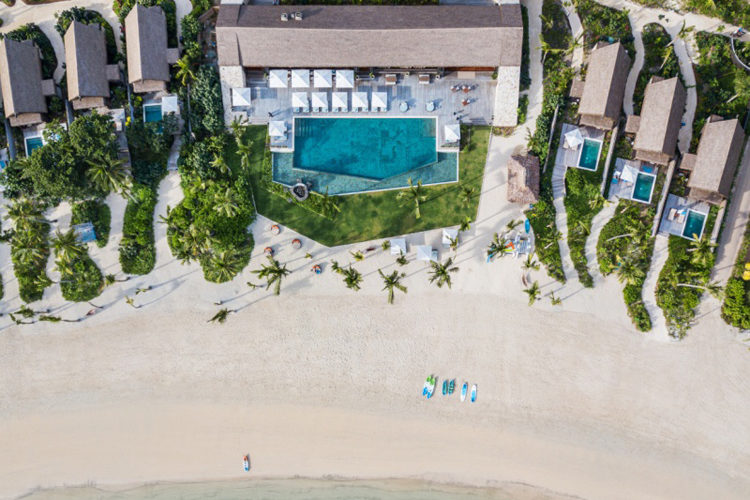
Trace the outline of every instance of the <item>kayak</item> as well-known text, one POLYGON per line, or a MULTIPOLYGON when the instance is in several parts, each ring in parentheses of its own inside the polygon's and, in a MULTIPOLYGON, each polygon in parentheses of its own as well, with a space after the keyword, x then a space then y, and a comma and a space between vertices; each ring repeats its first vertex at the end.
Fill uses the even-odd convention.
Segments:
POLYGON ((442 387, 442 394, 445 395, 448 393, 448 380, 444 380, 442 387))
POLYGON ((245 455, 243 458, 243 465, 244 471, 248 472, 250 468, 249 455, 245 455))
POLYGON ((531 228, 530 222, 528 218, 526 220, 525 218, 524 226, 525 232, 528 234, 530 232, 531 228))
POLYGON ((431 376, 429 381, 430 383, 427 389, 426 397, 429 399, 433 396, 435 388, 437 382, 437 378, 433 376, 431 376))
POLYGON ((431 382, 432 376, 428 376, 426 379, 425 383, 424 383, 422 395, 425 396, 428 394, 429 389, 431 382))
POLYGON ((472 403, 476 401, 477 393, 477 386, 475 383, 472 387, 471 392, 471 401, 472 403))
POLYGON ((448 390, 448 394, 453 394, 455 390, 455 379, 452 379, 449 384, 448 390))
POLYGON ((465 382, 462 387, 461 392, 460 399, 462 402, 465 401, 467 393, 468 387, 468 383, 465 382))

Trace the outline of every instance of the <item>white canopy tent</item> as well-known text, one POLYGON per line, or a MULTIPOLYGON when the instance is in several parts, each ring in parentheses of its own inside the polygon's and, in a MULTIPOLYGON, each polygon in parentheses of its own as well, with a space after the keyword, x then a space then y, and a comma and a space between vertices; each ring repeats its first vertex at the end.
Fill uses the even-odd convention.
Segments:
POLYGON ((565 134, 565 146, 569 149, 577 149, 584 141, 583 137, 579 129, 575 128, 565 134))
POLYGON ((291 74, 291 78, 292 88, 309 88, 310 84, 310 71, 306 69, 293 69, 291 74))
POLYGON ((340 109, 348 112, 348 97, 346 92, 332 92, 332 108, 337 110, 340 109))
POLYGON ((284 137, 286 134, 286 123, 283 121, 269 121, 269 136, 274 137, 284 137))
MULTIPOLYGON (((166 95, 161 98, 162 114, 164 116, 173 113, 179 115, 180 113, 178 95, 166 95)), ((247 106, 249 106, 250 98, 250 92, 247 93, 248 98, 248 102, 247 106)), ((247 89, 248 91, 251 89, 247 89)))
POLYGON ((331 88, 333 79, 332 76, 332 71, 327 69, 315 69, 313 75, 314 88, 331 88))
POLYGON ((352 92, 352 108, 357 109, 364 109, 365 111, 369 111, 368 95, 367 92, 360 91, 358 92, 352 92))
POLYGON ((394 238, 390 240, 390 249, 391 255, 406 255, 407 251, 406 242, 404 238, 394 238))
POLYGON ((251 95, 252 93, 251 88, 232 88, 232 107, 247 107, 251 106, 251 95))
POLYGON ((354 74, 353 70, 336 70, 336 89, 342 89, 346 88, 350 89, 354 87, 354 74))
POLYGON ((635 183, 639 170, 631 166, 626 164, 620 176, 620 180, 623 182, 635 183))
POLYGON ((314 110, 320 108, 324 111, 328 111, 328 100, 326 92, 312 92, 312 107, 314 110))
POLYGON ((449 124, 444 126, 444 139, 445 143, 455 143, 460 141, 460 124, 449 124))
POLYGON ((444 228, 442 236, 442 243, 444 247, 449 247, 452 241, 457 240, 458 236, 458 230, 454 229, 444 228))
POLYGON ((309 103, 307 93, 303 92, 294 92, 292 95, 292 108, 299 108, 303 110, 309 109, 309 103))
POLYGON ((269 88, 288 88, 288 70, 272 69, 269 73, 269 88))
POLYGON ((388 107, 388 97, 386 92, 372 92, 372 110, 381 110, 385 111, 388 107))
POLYGON ((437 261, 436 254, 437 252, 432 250, 434 249, 428 245, 420 245, 416 247, 417 260, 426 261, 437 261))

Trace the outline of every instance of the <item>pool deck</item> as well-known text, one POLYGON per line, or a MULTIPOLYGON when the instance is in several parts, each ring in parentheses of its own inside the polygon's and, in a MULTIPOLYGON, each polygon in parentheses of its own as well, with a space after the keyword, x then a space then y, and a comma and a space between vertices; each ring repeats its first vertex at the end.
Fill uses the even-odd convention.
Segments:
POLYGON ((669 194, 666 201, 659 227, 659 234, 672 235, 683 237, 682 233, 687 220, 687 218, 681 222, 674 220, 668 220, 668 216, 671 209, 682 210, 691 210, 708 215, 710 210, 710 205, 704 202, 697 201, 671 194, 669 194))
MULTIPOLYGON (((582 145, 575 149, 569 149, 564 147, 564 138, 565 134, 577 128, 581 131, 581 134, 584 139, 592 139, 600 141, 603 143, 605 135, 604 131, 599 130, 589 127, 575 125, 563 122, 559 145, 556 154, 555 161, 555 165, 561 166, 578 168, 578 159, 582 145)), ((601 158, 601 148, 598 156, 601 158)), ((592 171, 584 168, 583 170, 592 171)))
MULTIPOLYGON (((431 84, 419 84, 418 75, 407 76, 399 75, 398 85, 386 85, 384 77, 377 77, 372 80, 358 80, 355 84, 355 88, 339 90, 348 93, 355 92, 367 92, 371 100, 372 92, 386 92, 388 96, 388 110, 381 112, 376 111, 362 112, 311 112, 295 113, 292 104, 292 94, 296 92, 305 92, 309 95, 313 92, 326 92, 330 107, 332 89, 269 88, 265 80, 260 81, 250 80, 245 83, 251 90, 251 107, 233 107, 233 113, 246 114, 248 122, 254 124, 266 124, 270 121, 285 121, 287 130, 286 140, 275 140, 271 142, 271 149, 277 151, 289 151, 292 147, 292 116, 307 117, 438 117, 438 142, 441 150, 451 150, 443 147, 444 141, 444 125, 459 123, 485 125, 492 123, 494 107, 494 96, 497 82, 488 77, 479 76, 470 80, 453 78, 451 73, 438 80, 433 77, 431 84), (449 89, 455 85, 468 85, 473 88, 467 93, 461 92, 453 92, 449 89), (425 107, 428 102, 435 103, 435 110, 429 113, 425 107), (403 112, 399 109, 402 102, 407 102, 409 111, 403 112), (467 99, 471 102, 466 106, 462 105, 462 99, 467 99)), ((348 104, 351 105, 351 95, 348 104)))
MULTIPOLYGON (((620 199, 632 200, 644 203, 644 201, 632 198, 634 183, 628 182, 624 182, 619 179, 626 165, 635 169, 639 172, 643 172, 653 175, 658 175, 658 167, 650 165, 643 165, 641 161, 637 160, 626 160, 622 158, 615 158, 615 168, 610 185, 608 200, 612 202, 616 202, 620 199), (652 168, 651 173, 643 169, 652 168)), ((652 191, 652 203, 654 193, 652 191)))

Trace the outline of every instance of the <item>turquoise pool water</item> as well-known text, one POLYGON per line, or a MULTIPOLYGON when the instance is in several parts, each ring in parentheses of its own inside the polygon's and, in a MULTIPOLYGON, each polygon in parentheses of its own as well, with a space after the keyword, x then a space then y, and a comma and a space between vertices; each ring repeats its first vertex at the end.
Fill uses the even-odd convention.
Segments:
POLYGON ((454 182, 458 180, 458 153, 438 153, 436 147, 436 132, 435 119, 429 118, 296 118, 294 128, 294 153, 273 153, 273 180, 288 185, 296 183, 298 179, 312 183, 312 189, 317 192, 327 192, 333 195, 407 187, 409 177, 415 183, 421 180, 423 184, 430 184, 454 182))
POLYGON ((30 156, 32 152, 36 149, 43 147, 43 141, 41 137, 33 137, 25 139, 26 147, 26 152, 27 156, 30 156))
POLYGON ((579 167, 590 170, 596 170, 597 168, 598 161, 601 148, 601 142, 586 138, 584 141, 581 154, 579 158, 579 167))
POLYGON ((635 200, 650 203, 654 184, 656 178, 652 175, 640 172, 637 177, 634 187, 632 197, 635 200))
POLYGON ((146 123, 153 122, 158 122, 162 120, 162 114, 161 105, 157 104, 150 105, 146 105, 143 107, 144 113, 144 120, 146 123))
POLYGON ((682 235, 687 238, 693 239, 695 234, 699 240, 701 238, 706 218, 705 214, 691 210, 689 210, 687 215, 685 224, 682 235))

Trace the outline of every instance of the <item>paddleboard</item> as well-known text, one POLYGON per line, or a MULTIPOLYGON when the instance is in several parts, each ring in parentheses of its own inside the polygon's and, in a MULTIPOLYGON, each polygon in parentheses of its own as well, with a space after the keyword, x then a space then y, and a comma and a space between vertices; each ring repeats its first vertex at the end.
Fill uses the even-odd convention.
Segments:
POLYGON ((460 400, 463 402, 466 398, 468 387, 468 383, 464 383, 461 390, 460 400))
POLYGON ((475 383, 472 387, 471 392, 471 401, 472 403, 476 401, 477 393, 477 386, 475 383))

